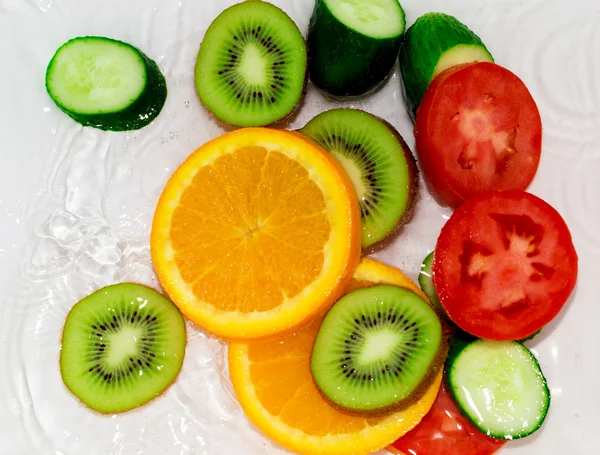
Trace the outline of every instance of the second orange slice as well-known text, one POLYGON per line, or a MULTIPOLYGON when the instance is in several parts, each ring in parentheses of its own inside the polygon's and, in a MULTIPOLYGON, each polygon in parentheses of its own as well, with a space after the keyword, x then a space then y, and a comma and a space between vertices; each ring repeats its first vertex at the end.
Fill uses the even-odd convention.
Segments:
MULTIPOLYGON (((387 446, 416 426, 431 407, 437 395, 443 375, 439 374, 424 396, 408 408, 385 417, 360 417, 343 414, 322 397, 313 380, 310 367, 310 360, 313 344, 319 329, 320 318, 292 334, 271 340, 249 343, 232 343, 229 347, 229 363, 231 380, 238 398, 249 419, 267 435, 290 450, 301 454, 320 455, 359 455, 374 452, 387 446)), ((416 285, 399 270, 369 259, 363 259, 356 270, 348 291, 378 284, 389 284, 406 288, 426 298, 416 285)))
POLYGON ((341 167, 317 145, 288 132, 261 128, 248 128, 226 134, 207 143, 191 155, 171 177, 159 201, 153 221, 151 240, 152 259, 161 283, 171 298, 187 317, 216 335, 231 339, 250 339, 263 338, 295 328, 317 313, 325 310, 340 296, 351 277, 360 255, 360 223, 358 208, 351 184, 341 167))

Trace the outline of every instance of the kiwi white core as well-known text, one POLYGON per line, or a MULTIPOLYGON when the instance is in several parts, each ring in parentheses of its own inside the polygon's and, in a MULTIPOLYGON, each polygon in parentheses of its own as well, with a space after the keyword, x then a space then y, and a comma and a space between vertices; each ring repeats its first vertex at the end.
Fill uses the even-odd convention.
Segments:
POLYGON ((266 62, 260 49, 254 43, 249 43, 244 50, 238 71, 249 85, 264 86, 267 82, 267 71, 266 62))
POLYGON ((382 330, 375 332, 371 332, 367 335, 358 358, 359 364, 366 365, 391 358, 394 350, 402 341, 402 336, 393 330, 382 330))
POLYGON ((348 27, 364 35, 375 38, 392 38, 400 36, 404 32, 405 24, 405 19, 403 11, 398 0, 324 0, 330 12, 341 22, 348 27))
POLYGON ((110 366, 118 366, 126 359, 137 354, 138 352, 138 341, 143 335, 141 328, 123 327, 118 332, 110 335, 109 341, 109 347, 106 359, 110 366))

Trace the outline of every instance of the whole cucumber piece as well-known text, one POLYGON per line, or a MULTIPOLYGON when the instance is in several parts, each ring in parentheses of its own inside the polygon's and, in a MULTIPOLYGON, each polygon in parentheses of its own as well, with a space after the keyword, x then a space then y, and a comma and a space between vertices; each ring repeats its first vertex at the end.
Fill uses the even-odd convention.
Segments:
POLYGON ((308 56, 309 76, 314 85, 330 98, 337 99, 351 99, 363 97, 375 91, 384 83, 391 72, 397 59, 405 26, 404 12, 398 0, 317 0, 309 26, 308 39, 308 56))
POLYGON ((414 119, 421 101, 431 81, 439 74, 449 68, 460 64, 485 61, 490 62, 494 61, 492 56, 480 38, 465 25, 453 16, 441 13, 429 13, 418 18, 414 24, 408 28, 401 45, 400 54, 400 64, 404 87, 404 92, 410 116, 414 119))

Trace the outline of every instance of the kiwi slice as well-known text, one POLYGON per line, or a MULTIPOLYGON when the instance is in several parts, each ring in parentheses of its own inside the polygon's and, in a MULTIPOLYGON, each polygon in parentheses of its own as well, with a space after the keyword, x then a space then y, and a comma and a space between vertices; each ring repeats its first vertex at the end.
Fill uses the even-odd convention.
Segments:
POLYGON ((311 361, 311 370, 316 384, 326 398, 334 405, 350 413, 362 415, 383 415, 400 410, 413 404, 426 392, 443 366, 448 350, 446 336, 441 322, 435 310, 419 296, 406 289, 387 285, 378 285, 351 292, 338 301, 324 318, 314 344, 311 361))
POLYGON ((418 170, 415 159, 405 141, 392 125, 368 113, 354 109, 333 109, 320 114, 311 120, 300 132, 317 142, 334 156, 342 165, 348 174, 353 184, 360 204, 362 227, 362 247, 368 247, 386 238, 396 228, 409 220, 415 203, 418 189, 418 170))
POLYGON ((197 91, 202 102, 218 119, 230 125, 243 127, 264 126, 280 121, 291 115, 302 97, 307 77, 307 52, 304 38, 295 23, 278 7, 264 1, 246 1, 228 8, 215 19, 209 27, 200 48, 195 69, 195 79, 197 91))
POLYGON ((144 404, 163 392, 174 381, 182 366, 186 343, 186 330, 183 317, 173 303, 154 290, 138 284, 117 284, 100 289, 77 303, 68 314, 63 332, 60 362, 61 374, 66 387, 87 406, 102 413, 117 413, 129 410, 144 404))

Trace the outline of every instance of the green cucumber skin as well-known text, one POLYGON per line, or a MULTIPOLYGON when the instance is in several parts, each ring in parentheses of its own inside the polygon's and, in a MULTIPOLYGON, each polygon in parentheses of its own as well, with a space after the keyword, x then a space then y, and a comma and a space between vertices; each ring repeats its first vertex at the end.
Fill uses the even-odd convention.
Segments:
MULTIPOLYGON (((53 99, 59 108, 77 122, 84 126, 92 127, 106 131, 128 131, 141 129, 151 123, 160 113, 165 103, 167 96, 167 85, 163 75, 155 62, 138 49, 126 43, 120 42, 136 50, 143 59, 146 65, 147 77, 146 84, 144 91, 138 99, 124 110, 103 114, 82 114, 66 109, 53 99)), ((52 60, 48 66, 46 76, 49 73, 52 65, 52 60)), ((46 90, 50 93, 46 82, 46 90)), ((110 41, 117 41, 110 39, 106 39, 110 41)))
MULTIPOLYGON (((456 359, 461 352, 470 344, 479 339, 459 329, 454 335, 451 339, 449 343, 449 351, 445 366, 446 373, 448 373, 451 369, 456 359)), ((447 374, 444 376, 448 378, 447 374)))
MULTIPOLYGON (((472 344, 480 340, 480 339, 462 331, 451 339, 449 344, 450 348, 446 362, 445 367, 444 379, 451 396, 463 415, 472 423, 474 427, 478 429, 484 434, 495 439, 507 439, 502 435, 489 434, 480 427, 478 422, 471 417, 468 413, 463 411, 462 407, 455 393, 455 385, 451 383, 450 378, 457 359, 464 350, 472 344)), ((516 435, 511 437, 511 440, 521 439, 534 433, 541 428, 549 411, 551 400, 551 394, 545 378, 544 377, 543 386, 545 389, 547 400, 543 410, 542 408, 543 417, 538 425, 525 434, 516 435)), ((525 347, 528 351, 535 367, 542 371, 539 362, 535 356, 525 347)), ((523 344, 518 341, 514 341, 514 343, 523 344)))
POLYGON ((521 340, 517 340, 521 343, 525 343, 525 342, 533 340, 536 337, 541 333, 542 329, 539 330, 535 332, 531 335, 521 340))
POLYGON ((368 37, 351 29, 337 20, 329 10, 324 0, 317 0, 310 22, 307 41, 308 47, 308 65, 310 78, 314 85, 328 97, 336 99, 352 99, 364 97, 380 88, 385 82, 391 73, 396 62, 402 38, 402 34, 394 38, 380 39, 368 37))
POLYGON ((414 121, 417 109, 428 87, 437 64, 443 54, 450 49, 458 45, 476 45, 482 47, 493 63, 493 58, 480 38, 465 25, 454 17, 441 13, 429 13, 422 16, 406 31, 400 50, 399 56, 405 96, 409 113, 414 121))

